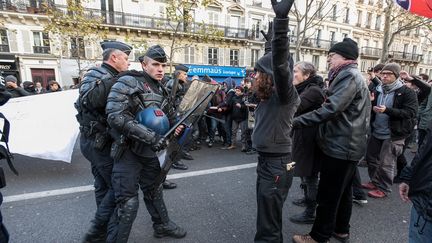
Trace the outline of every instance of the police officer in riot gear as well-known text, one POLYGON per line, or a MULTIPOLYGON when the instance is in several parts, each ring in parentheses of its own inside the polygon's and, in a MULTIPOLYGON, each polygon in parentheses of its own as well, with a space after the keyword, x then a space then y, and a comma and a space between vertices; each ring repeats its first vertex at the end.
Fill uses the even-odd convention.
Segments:
POLYGON ((80 125, 81 136, 80 137, 80 145, 81 151, 85 158, 90 161, 94 182, 97 211, 89 229, 84 238, 84 242, 90 242, 105 241, 107 230, 107 224, 115 208, 114 193, 111 187, 111 178, 113 163, 110 152, 112 140, 108 133, 108 125, 105 110, 108 94, 115 81, 114 78, 121 72, 127 70, 129 65, 128 56, 133 48, 129 45, 115 41, 109 41, 100 43, 103 50, 103 62, 101 66, 90 68, 83 78, 82 83, 79 89, 79 97, 75 105, 78 111, 77 118, 80 125))
MULTIPOLYGON (((112 129, 110 133, 115 139, 112 148, 112 154, 114 161, 112 180, 117 206, 115 224, 112 231, 110 230, 108 237, 108 242, 127 242, 132 225, 136 217, 138 206, 138 183, 144 193, 144 202, 153 222, 154 236, 158 238, 167 236, 175 238, 184 238, 187 232, 170 220, 168 216, 168 212, 163 199, 162 187, 158 186, 155 191, 155 180, 162 170, 155 152, 163 149, 166 145, 165 139, 148 126, 137 121, 136 117, 139 112, 148 108, 159 108, 169 115, 171 108, 166 101, 167 93, 160 83, 163 78, 167 59, 164 50, 158 45, 150 47, 142 59, 142 67, 145 72, 132 71, 126 72, 120 75, 117 81, 113 86, 109 95, 106 110, 108 117, 108 123, 112 129)), ((178 136, 181 132, 182 126, 175 129, 178 136)))

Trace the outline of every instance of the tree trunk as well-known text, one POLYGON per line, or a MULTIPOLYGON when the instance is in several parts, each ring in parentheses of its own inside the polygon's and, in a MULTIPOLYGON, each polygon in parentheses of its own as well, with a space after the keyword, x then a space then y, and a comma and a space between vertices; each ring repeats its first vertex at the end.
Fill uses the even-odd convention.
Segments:
POLYGON ((388 54, 389 56, 390 39, 391 34, 392 34, 390 29, 391 25, 391 13, 392 5, 391 3, 385 10, 384 29, 384 34, 382 48, 381 59, 381 63, 385 63, 388 61, 389 57, 388 54))

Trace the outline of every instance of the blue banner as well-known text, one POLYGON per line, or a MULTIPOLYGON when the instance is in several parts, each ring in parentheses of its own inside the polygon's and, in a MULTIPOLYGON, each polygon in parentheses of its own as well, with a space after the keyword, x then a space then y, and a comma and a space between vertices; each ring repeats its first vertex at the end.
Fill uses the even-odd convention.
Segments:
POLYGON ((218 66, 196 65, 185 65, 189 67, 188 76, 195 76, 193 75, 202 76, 207 75, 211 77, 245 77, 246 73, 246 68, 244 67, 219 66, 218 66))

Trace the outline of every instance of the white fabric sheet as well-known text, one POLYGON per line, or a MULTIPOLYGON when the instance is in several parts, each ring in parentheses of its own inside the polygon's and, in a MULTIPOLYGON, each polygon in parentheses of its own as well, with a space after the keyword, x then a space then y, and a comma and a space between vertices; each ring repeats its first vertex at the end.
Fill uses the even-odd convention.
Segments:
POLYGON ((37 158, 62 161, 70 163, 74 146, 79 133, 79 125, 75 117, 77 112, 74 107, 74 103, 78 96, 78 89, 35 95, 10 99, 4 106, 0 107, 0 112, 2 112, 10 122, 10 129, 9 144, 11 152, 37 158))

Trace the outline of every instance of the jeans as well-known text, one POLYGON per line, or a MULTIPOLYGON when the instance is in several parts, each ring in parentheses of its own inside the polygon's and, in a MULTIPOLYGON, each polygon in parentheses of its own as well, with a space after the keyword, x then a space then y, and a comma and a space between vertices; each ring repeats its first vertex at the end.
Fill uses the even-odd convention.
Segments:
POLYGON ((419 215, 418 214, 416 210, 413 205, 411 210, 411 214, 409 230, 409 243, 430 243, 432 240, 432 222, 426 221, 425 221, 424 217, 423 217, 419 215))

